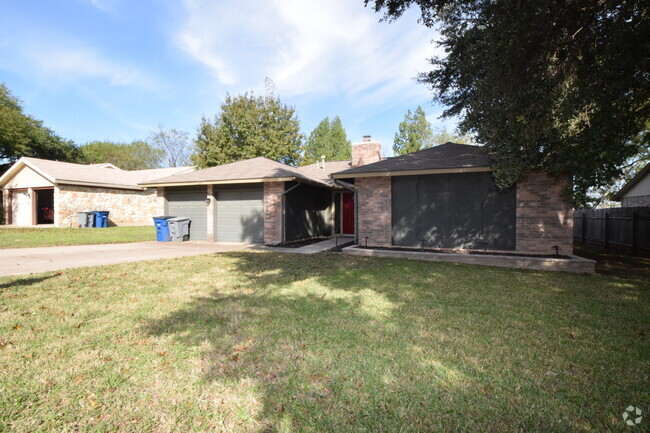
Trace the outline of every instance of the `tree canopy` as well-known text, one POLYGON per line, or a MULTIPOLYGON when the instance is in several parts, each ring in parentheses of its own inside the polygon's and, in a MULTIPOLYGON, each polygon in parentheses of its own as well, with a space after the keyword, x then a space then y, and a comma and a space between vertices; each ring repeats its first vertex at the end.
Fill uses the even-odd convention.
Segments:
POLYGON ((444 144, 450 142, 462 144, 475 144, 473 137, 469 134, 461 134, 449 133, 445 126, 432 135, 431 141, 433 145, 437 145, 444 144))
POLYGON ((42 122, 23 112, 23 108, 18 98, 13 95, 5 84, 0 84, 0 175, 21 157, 25 156, 72 162, 77 162, 79 158, 79 151, 72 141, 61 138, 50 129, 44 126, 42 122))
POLYGON ((157 130, 151 132, 148 142, 151 146, 162 151, 164 164, 169 167, 180 167, 187 166, 191 164, 192 147, 189 141, 189 132, 181 131, 174 129, 165 129, 161 124, 157 130))
POLYGON ((110 163, 124 170, 138 170, 160 168, 164 155, 163 151, 155 148, 143 141, 134 141, 130 143, 119 143, 108 141, 93 141, 79 147, 81 155, 82 161, 89 164, 110 163))
POLYGON ((469 132, 495 154, 496 177, 501 187, 510 185, 533 171, 542 170, 555 175, 572 175, 575 202, 585 202, 587 188, 607 184, 621 175, 623 163, 648 145, 648 141, 638 142, 632 139, 643 130, 649 117, 650 75, 648 68, 650 30, 647 3, 642 0, 511 1, 464 0, 364 0, 388 20, 397 19, 409 6, 418 5, 422 24, 439 29, 439 45, 446 55, 431 58, 432 70, 419 75, 419 81, 430 86, 435 100, 447 106, 443 116, 460 116, 460 132, 469 132))
POLYGON ((348 138, 345 130, 339 117, 335 116, 331 121, 326 117, 316 126, 307 139, 305 144, 303 157, 301 161, 301 165, 307 165, 320 161, 322 156, 325 156, 326 160, 346 160, 351 159, 351 142, 348 138))
POLYGON ((395 134, 393 150, 396 155, 402 155, 418 151, 432 146, 432 138, 433 134, 430 123, 426 118, 426 114, 420 105, 413 114, 409 108, 403 121, 399 124, 398 133, 395 134))
POLYGON ((295 165, 299 160, 303 136, 300 131, 300 124, 294 108, 283 104, 278 96, 268 95, 261 97, 246 93, 235 97, 227 95, 213 121, 203 117, 199 128, 198 135, 195 141, 197 152, 192 158, 194 164, 200 167, 209 167, 261 156, 284 163, 295 165))

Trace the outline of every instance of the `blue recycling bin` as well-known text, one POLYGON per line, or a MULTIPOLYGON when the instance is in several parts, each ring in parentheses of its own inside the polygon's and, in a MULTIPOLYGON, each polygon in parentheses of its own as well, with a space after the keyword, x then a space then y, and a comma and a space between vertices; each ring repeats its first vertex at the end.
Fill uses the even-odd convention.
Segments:
POLYGON ((175 217, 171 216, 159 216, 157 217, 153 217, 154 223, 156 230, 156 240, 162 242, 167 242, 171 241, 171 238, 169 230, 169 225, 168 220, 175 217))
POLYGON ((97 228, 106 228, 107 226, 108 216, 110 212, 108 211, 95 211, 91 212, 95 215, 95 221, 94 227, 97 228))

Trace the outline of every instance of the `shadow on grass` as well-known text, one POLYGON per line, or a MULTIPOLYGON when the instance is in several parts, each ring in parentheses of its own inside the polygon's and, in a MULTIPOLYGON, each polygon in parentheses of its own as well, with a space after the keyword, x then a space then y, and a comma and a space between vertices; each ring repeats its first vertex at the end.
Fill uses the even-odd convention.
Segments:
POLYGON ((4 277, 9 278, 9 282, 0 283, 0 290, 4 289, 13 288, 26 288, 35 285, 37 285, 47 280, 55 277, 61 274, 60 272, 53 274, 35 277, 16 276, 4 277))
MULTIPOLYGON (((253 387, 261 406, 249 408, 247 414, 263 432, 284 431, 587 431, 599 427, 611 428, 608 405, 626 404, 627 384, 598 383, 598 376, 583 375, 581 363, 606 364, 612 359, 596 359, 588 343, 575 344, 575 336, 553 333, 576 318, 545 306, 530 307, 538 294, 523 292, 529 284, 554 286, 567 280, 572 284, 591 283, 590 276, 525 272, 458 265, 421 263, 416 261, 349 258, 331 254, 304 255, 234 252, 224 254, 237 277, 207 296, 198 297, 166 317, 144 324, 144 331, 155 336, 171 335, 183 345, 202 348, 202 377, 209 383, 218 383, 236 392, 243 382, 253 387)), ((543 296, 560 298, 568 294, 545 291, 543 296)))
POLYGON ((596 272, 605 275, 610 275, 625 279, 632 279, 650 281, 650 256, 644 255, 635 255, 614 249, 607 249, 594 246, 576 244, 574 248, 574 253, 579 256, 590 259, 596 260, 596 272))

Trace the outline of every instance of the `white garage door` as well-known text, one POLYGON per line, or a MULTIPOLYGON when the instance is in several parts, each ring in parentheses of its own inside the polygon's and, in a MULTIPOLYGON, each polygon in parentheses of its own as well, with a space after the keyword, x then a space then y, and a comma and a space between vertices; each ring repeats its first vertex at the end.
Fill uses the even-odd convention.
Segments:
POLYGON ((263 191, 260 187, 255 189, 246 189, 217 191, 217 209, 215 217, 216 233, 216 237, 217 241, 232 242, 264 243, 264 227, 263 216, 264 214, 263 191))
POLYGON ((32 201, 30 196, 27 191, 14 191, 12 194, 12 225, 32 225, 32 201))

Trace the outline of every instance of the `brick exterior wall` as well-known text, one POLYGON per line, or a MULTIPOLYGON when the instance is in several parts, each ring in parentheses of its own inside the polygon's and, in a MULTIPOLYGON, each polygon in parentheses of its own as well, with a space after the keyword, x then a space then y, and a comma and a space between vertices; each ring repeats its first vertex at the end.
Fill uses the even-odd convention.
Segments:
POLYGON ((622 197, 622 207, 641 207, 650 206, 650 195, 646 195, 642 196, 622 197))
MULTIPOLYGON (((517 185, 516 236, 516 252, 526 254, 552 254, 554 245, 559 246, 559 253, 563 255, 573 255, 573 207, 562 198, 562 191, 567 182, 550 177, 544 174, 535 174, 517 185)), ((358 219, 359 243, 363 246, 371 246, 390 246, 392 242, 391 197, 391 177, 372 177, 370 178, 357 178, 355 184, 358 191, 358 219)))
POLYGON ((531 175, 525 180, 517 184, 516 237, 516 249, 517 253, 540 254, 554 254, 553 246, 558 245, 560 255, 573 255, 573 213, 572 206, 562 197, 562 190, 567 184, 569 180, 560 180, 541 173, 536 173, 531 175))
POLYGON ((390 246, 392 238, 391 205, 391 177, 371 177, 367 178, 356 178, 355 185, 357 189, 358 207, 358 222, 359 242, 361 246, 366 246, 366 237, 368 246, 390 246))
POLYGON ((54 225, 60 227, 77 227, 78 222, 76 213, 80 211, 103 210, 110 211, 109 218, 110 222, 117 225, 143 225, 152 224, 152 216, 157 215, 157 195, 155 190, 138 191, 65 185, 58 185, 54 191, 54 204, 55 216, 54 225))
POLYGON ((282 241, 282 194, 285 190, 285 186, 284 182, 264 182, 264 240, 265 244, 274 244, 282 241))

